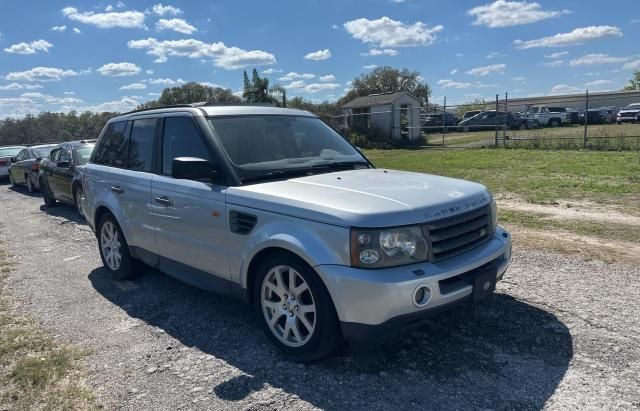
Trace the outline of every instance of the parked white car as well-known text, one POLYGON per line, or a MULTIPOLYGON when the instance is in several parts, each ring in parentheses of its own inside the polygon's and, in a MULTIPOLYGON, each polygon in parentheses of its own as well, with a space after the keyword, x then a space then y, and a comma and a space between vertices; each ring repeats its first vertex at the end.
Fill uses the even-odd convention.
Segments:
POLYGON ((631 122, 633 123, 640 122, 640 103, 632 103, 625 107, 619 111, 616 120, 619 125, 625 122, 631 122))
POLYGON ((570 123, 570 118, 566 112, 552 111, 548 108, 544 106, 533 106, 528 110, 520 113, 520 117, 524 120, 536 120, 539 126, 546 127, 544 126, 556 127, 570 123))
POLYGON ((478 301, 491 294, 511 261, 511 236, 497 224, 496 204, 490 192, 481 184, 433 175, 375 168, 358 150, 316 116, 306 111, 258 106, 187 106, 131 112, 108 121, 84 171, 83 209, 89 225, 96 232, 100 254, 106 269, 118 280, 137 274, 136 261, 142 261, 189 284, 234 296, 251 304, 266 335, 286 355, 301 362, 317 359, 333 351, 343 341, 377 341, 390 338, 440 310, 468 300, 478 301))

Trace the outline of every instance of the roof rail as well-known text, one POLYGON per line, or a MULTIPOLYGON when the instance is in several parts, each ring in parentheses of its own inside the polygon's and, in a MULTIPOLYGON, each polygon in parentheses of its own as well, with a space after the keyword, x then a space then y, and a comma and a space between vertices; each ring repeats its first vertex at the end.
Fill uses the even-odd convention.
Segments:
POLYGON ((122 114, 123 115, 130 114, 152 110, 172 108, 196 108, 208 106, 254 106, 271 107, 275 107, 275 104, 271 103, 258 103, 236 102, 194 102, 196 103, 185 104, 181 104, 169 105, 154 107, 145 108, 133 110, 122 114))
POLYGON ((168 105, 162 106, 137 109, 121 114, 123 115, 130 114, 147 111, 152 110, 162 109, 173 108, 189 108, 198 107, 199 103, 195 103, 193 104, 182 104, 168 105))

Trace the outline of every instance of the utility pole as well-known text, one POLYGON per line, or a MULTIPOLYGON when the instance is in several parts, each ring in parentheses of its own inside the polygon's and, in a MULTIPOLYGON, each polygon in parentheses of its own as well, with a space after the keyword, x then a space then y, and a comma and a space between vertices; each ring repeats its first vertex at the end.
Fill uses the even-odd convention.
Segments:
POLYGON ((587 88, 586 92, 585 109, 585 114, 584 119, 585 117, 584 131, 583 144, 583 148, 586 148, 587 144, 588 132, 588 122, 589 102, 589 93, 587 88))

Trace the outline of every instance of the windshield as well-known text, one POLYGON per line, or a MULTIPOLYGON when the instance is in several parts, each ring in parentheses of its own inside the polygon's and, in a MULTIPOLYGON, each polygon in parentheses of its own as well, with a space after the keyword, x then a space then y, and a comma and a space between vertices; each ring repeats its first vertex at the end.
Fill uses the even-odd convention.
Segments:
POLYGON ((56 146, 52 146, 46 146, 34 148, 33 150, 36 157, 48 157, 50 153, 56 146))
POLYGON ((625 109, 633 110, 634 109, 640 109, 640 104, 636 103, 632 103, 634 104, 631 104, 625 107, 625 109))
POLYGON ((86 146, 82 146, 75 149, 76 165, 83 165, 87 164, 94 148, 94 146, 92 145, 88 145, 86 146))
POLYGON ((10 148, 0 148, 0 157, 14 157, 25 147, 12 147, 10 148))
POLYGON ((308 173, 326 172, 341 168, 368 167, 369 163, 358 151, 336 132, 316 117, 269 115, 251 115, 247 116, 212 117, 209 121, 229 157, 243 181, 264 177, 293 174, 297 172, 308 173))

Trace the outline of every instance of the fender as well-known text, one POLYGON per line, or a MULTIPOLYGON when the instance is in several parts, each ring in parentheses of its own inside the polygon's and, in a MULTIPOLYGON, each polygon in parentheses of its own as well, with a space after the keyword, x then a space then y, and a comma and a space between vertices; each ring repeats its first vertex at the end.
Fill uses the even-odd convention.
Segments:
POLYGON ((348 228, 301 220, 293 218, 289 221, 275 220, 259 226, 249 237, 240 256, 239 278, 234 278, 243 288, 247 288, 248 268, 253 258, 263 250, 273 247, 282 248, 300 257, 312 267, 323 264, 340 265, 348 265, 349 253, 349 232, 348 228), (326 242, 328 238, 333 239, 333 243, 326 242))
MULTIPOLYGON (((102 207, 107 208, 116 219, 126 239, 126 238, 130 238, 129 233, 129 221, 123 213, 114 194, 110 191, 105 190, 100 192, 94 204, 93 202, 90 207, 92 221, 95 220, 95 211, 102 207)), ((98 235, 97 231, 98 229, 96 220, 95 222, 96 228, 95 226, 96 235, 98 235)))

